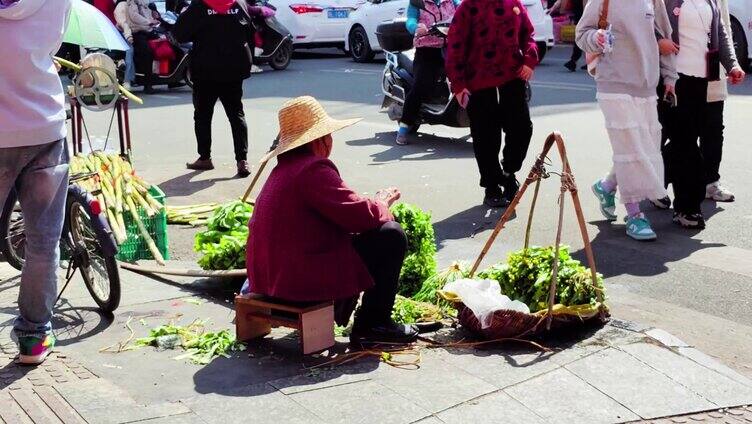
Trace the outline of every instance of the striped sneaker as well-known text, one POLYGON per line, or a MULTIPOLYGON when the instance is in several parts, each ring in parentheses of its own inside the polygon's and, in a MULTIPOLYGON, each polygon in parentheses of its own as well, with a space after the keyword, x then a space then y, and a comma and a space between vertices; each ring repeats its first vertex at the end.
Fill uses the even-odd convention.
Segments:
POLYGON ((593 192, 599 201, 600 210, 603 215, 606 219, 610 221, 614 221, 617 219, 617 215, 615 213, 615 192, 607 192, 602 186, 600 180, 593 184, 592 189, 593 192))
POLYGON ((706 198, 711 199, 717 202, 733 202, 735 199, 734 193, 729 189, 723 185, 720 181, 716 181, 716 182, 706 185, 706 198))
POLYGON ((54 335, 47 335, 42 338, 32 336, 18 337, 19 349, 19 356, 17 360, 18 364, 31 365, 38 365, 44 362, 45 360, 53 350, 56 341, 54 335))

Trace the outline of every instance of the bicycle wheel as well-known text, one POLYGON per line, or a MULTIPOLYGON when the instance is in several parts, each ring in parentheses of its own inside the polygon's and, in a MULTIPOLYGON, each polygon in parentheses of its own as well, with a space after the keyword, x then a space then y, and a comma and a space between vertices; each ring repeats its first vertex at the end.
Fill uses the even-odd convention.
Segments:
POLYGON ((24 264, 26 239, 25 236, 23 215, 20 208, 15 190, 11 190, 2 211, 0 222, 0 251, 7 262, 12 266, 18 270, 22 270, 24 264))
POLYGON ((73 248, 74 252, 73 259, 79 267, 87 289, 99 307, 106 312, 112 312, 119 306, 121 294, 118 266, 114 256, 104 254, 90 217, 90 209, 84 199, 78 199, 69 192, 68 201, 68 219, 69 229, 74 244, 73 248))

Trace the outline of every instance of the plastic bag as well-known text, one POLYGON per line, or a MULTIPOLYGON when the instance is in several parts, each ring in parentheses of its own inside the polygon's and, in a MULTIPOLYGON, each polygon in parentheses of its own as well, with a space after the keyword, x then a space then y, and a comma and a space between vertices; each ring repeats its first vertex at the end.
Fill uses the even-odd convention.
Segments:
POLYGON ((478 319, 482 328, 487 328, 491 325, 493 313, 499 310, 511 310, 524 313, 530 313, 528 306, 521 302, 516 300, 512 300, 508 297, 502 294, 498 281, 492 280, 481 280, 461 279, 446 284, 443 290, 457 295, 465 306, 469 308, 478 319))

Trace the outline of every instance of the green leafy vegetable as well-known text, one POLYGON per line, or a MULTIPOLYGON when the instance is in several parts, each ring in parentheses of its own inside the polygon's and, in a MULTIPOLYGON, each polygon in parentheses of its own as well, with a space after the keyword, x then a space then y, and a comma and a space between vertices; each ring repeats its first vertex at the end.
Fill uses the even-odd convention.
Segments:
POLYGON ((435 259, 436 245, 434 229, 431 223, 431 215, 412 205, 401 203, 393 206, 392 211, 396 221, 401 224, 407 235, 408 243, 407 253, 400 276, 399 293, 410 298, 419 291, 424 281, 436 273, 436 263, 435 259))
MULTIPOLYGON (((478 274, 478 278, 495 280, 499 282, 502 294, 527 304, 533 313, 548 307, 549 291, 553 273, 554 247, 531 247, 509 254, 507 263, 495 265, 478 274)), ((603 281, 602 276, 598 274, 598 280, 593 286, 591 272, 577 260, 572 258, 568 246, 561 246, 559 252, 559 267, 555 303, 569 306, 590 304, 595 306, 597 291, 603 291, 603 281)))
POLYGON ((470 271, 466 265, 455 262, 448 268, 431 276, 423 282, 422 286, 419 292, 411 298, 417 301, 433 303, 442 306, 451 306, 450 304, 439 297, 437 291, 442 290, 447 283, 460 279, 469 277, 470 271))
POLYGON ((196 320, 187 327, 169 324, 152 329, 148 337, 140 338, 135 341, 136 346, 153 346, 162 349, 174 349, 179 347, 185 350, 184 354, 174 358, 177 360, 188 359, 195 364, 206 365, 218 356, 229 357, 230 352, 245 350, 245 345, 237 341, 232 333, 228 330, 222 330, 218 332, 204 332, 205 321, 196 320))
POLYGON ((203 269, 212 270, 218 270, 241 269, 245 267, 246 244, 249 235, 248 224, 253 211, 253 206, 238 200, 224 204, 217 208, 207 222, 207 230, 196 234, 194 242, 194 250, 202 255, 198 262, 203 269))
POLYGON ((446 315, 440 307, 426 302, 420 302, 398 295, 396 298, 392 313, 392 318, 395 322, 407 324, 418 322, 425 322, 438 321, 444 318, 446 315))

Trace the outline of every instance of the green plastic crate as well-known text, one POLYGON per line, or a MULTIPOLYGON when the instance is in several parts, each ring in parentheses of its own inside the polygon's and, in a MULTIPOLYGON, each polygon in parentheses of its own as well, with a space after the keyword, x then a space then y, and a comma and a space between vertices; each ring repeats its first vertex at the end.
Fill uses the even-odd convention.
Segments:
MULTIPOLYGON (((123 216, 125 225, 127 232, 127 238, 125 242, 119 246, 118 260, 128 262, 133 262, 139 260, 143 260, 154 259, 152 254, 140 233, 137 225, 129 212, 124 212, 123 216)), ((167 221, 166 212, 163 210, 152 217, 148 217, 144 211, 139 207, 139 215, 150 236, 151 236, 160 252, 165 260, 169 259, 167 227, 167 221)), ((165 204, 165 194, 158 186, 154 185, 149 191, 153 198, 162 204, 165 204)))

